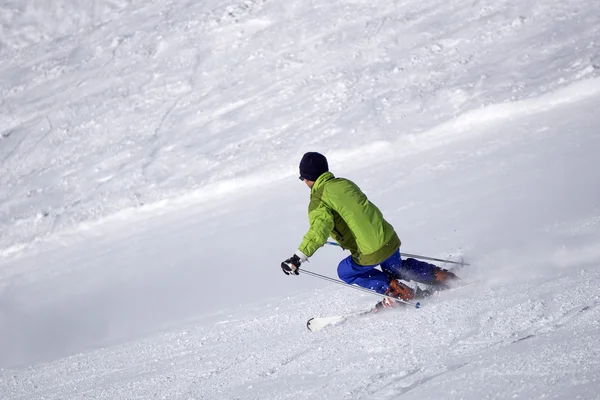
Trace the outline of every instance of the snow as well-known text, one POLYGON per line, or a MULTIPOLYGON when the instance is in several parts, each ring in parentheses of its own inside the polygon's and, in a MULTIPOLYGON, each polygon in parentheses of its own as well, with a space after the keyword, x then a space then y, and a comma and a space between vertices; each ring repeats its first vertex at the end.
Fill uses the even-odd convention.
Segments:
MULTIPOLYGON (((600 399, 600 352, 597 339, 600 331, 600 183, 597 166, 600 89, 600 5, 595 1, 401 1, 397 2, 258 0, 238 2, 98 1, 45 2, 29 0, 0 5, 0 340, 0 399, 113 399, 154 398, 185 399, 600 399), (305 328, 309 317, 341 315, 370 308, 378 298, 306 276, 286 277, 278 264, 293 253, 306 229, 307 188, 296 179, 300 155, 314 149, 327 155, 333 172, 357 182, 400 233, 403 251, 443 258, 463 257, 472 264, 457 272, 467 284, 423 301, 423 307, 364 317, 312 333, 305 328)), ((343 251, 331 246, 321 249, 305 268, 332 277, 343 251)))

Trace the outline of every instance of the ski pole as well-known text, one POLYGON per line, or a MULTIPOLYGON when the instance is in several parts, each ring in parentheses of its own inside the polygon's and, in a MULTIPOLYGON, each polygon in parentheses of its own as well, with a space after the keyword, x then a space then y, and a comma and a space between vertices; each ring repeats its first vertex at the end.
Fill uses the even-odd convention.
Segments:
POLYGON ((342 281, 328 277, 327 276, 312 272, 304 269, 298 268, 299 271, 308 275, 325 280, 357 290, 359 290, 376 296, 380 296, 394 300, 403 303, 414 306, 416 308, 420 308, 420 302, 416 302, 416 303, 409 301, 393 297, 383 294, 378 293, 373 290, 368 289, 353 285, 348 284, 342 281))
MULTIPOLYGON (((462 261, 459 262, 455 261, 442 259, 419 255, 401 252, 401 255, 408 257, 416 258, 424 260, 435 261, 447 263, 455 264, 463 266, 467 266, 471 265, 462 261)), ((341 247, 337 242, 333 242, 329 241, 325 243, 334 246, 341 247)))

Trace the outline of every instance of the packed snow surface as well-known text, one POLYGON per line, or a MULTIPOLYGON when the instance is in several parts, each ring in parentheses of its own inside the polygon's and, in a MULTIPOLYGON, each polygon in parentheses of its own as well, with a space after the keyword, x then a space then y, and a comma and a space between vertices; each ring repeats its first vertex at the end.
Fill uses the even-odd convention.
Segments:
MULTIPOLYGON (((600 178, 597 158, 600 151, 600 6, 596 0, 564 1, 317 0, 177 1, 96 0, 92 1, 3 1, 0 13, 0 399, 600 399, 600 178), (278 265, 295 251, 307 227, 308 188, 297 179, 299 159, 306 150, 325 153, 333 173, 356 181, 395 227, 403 243, 400 251, 471 262, 456 271, 463 284, 424 301, 421 309, 406 308, 355 319, 312 333, 305 328, 308 318, 341 315, 371 308, 379 298, 303 275, 286 277, 278 265)), ((334 278, 342 250, 329 246, 317 252, 305 268, 334 278)))

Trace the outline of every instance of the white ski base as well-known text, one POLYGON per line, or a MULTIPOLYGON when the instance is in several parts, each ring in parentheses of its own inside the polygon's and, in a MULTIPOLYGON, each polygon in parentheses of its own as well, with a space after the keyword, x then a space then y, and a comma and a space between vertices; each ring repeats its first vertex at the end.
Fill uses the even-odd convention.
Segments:
POLYGON ((315 332, 319 331, 326 327, 336 325, 341 323, 351 318, 353 318, 372 313, 372 310, 368 310, 366 311, 361 311, 349 314, 336 316, 311 318, 307 321, 307 327, 310 331, 315 332))
POLYGON ((326 317, 318 318, 313 318, 309 319, 307 323, 307 327, 310 331, 314 332, 319 331, 328 326, 335 325, 340 323, 348 319, 348 316, 343 315, 341 316, 326 317))

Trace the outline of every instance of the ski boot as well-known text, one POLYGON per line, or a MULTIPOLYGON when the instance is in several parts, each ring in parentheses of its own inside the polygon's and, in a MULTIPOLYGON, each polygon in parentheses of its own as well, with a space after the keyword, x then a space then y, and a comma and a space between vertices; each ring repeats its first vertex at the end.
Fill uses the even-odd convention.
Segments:
POLYGON ((445 269, 439 268, 441 267, 436 267, 434 273, 434 279, 432 283, 431 281, 432 288, 436 291, 442 290, 449 289, 451 284, 458 281, 459 279, 455 274, 445 269))
MULTIPOLYGON (((417 292, 405 284, 400 282, 395 279, 391 279, 387 290, 384 294, 388 296, 407 301, 410 301, 416 298, 428 297, 423 295, 423 291, 417 288, 417 292)), ((405 303, 403 303, 386 297, 376 304, 375 309, 380 310, 386 308, 394 308, 405 303)))

